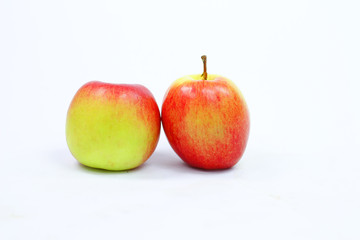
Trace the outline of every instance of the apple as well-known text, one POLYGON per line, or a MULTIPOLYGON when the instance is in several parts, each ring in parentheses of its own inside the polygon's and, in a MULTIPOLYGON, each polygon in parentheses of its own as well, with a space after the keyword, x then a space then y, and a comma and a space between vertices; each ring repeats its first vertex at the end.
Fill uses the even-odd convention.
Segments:
POLYGON ((72 101, 68 110, 66 122, 66 138, 68 146, 73 156, 82 164, 90 167, 111 170, 126 170, 136 168, 147 160, 154 151, 159 140, 160 128, 160 114, 159 109, 153 96, 149 90, 142 85, 118 84, 113 84, 96 81, 92 81, 85 84, 78 90, 72 101))
POLYGON ((249 134, 249 128, 250 122, 248 108, 243 96, 234 83, 228 79, 219 75, 207 74, 206 67, 206 56, 202 56, 204 68, 203 74, 189 75, 176 80, 168 89, 163 101, 161 113, 163 128, 169 142, 171 146, 181 159, 191 166, 196 168, 213 170, 230 168, 236 164, 242 156, 245 150, 249 134))

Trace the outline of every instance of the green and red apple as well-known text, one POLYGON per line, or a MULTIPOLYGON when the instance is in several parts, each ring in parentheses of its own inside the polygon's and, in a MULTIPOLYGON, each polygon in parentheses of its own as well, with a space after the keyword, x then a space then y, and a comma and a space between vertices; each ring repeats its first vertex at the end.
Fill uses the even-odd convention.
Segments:
POLYGON ((82 86, 77 92, 72 101, 68 110, 66 124, 66 138, 68 146, 73 156, 82 164, 90 167, 111 170, 124 170, 136 168, 147 160, 154 151, 159 140, 160 128, 160 114, 159 109, 153 96, 149 90, 142 85, 114 84, 92 81, 82 86))
POLYGON ((207 74, 206 67, 206 56, 202 56, 204 64, 204 74, 191 75, 180 78, 173 83, 168 90, 164 98, 161 115, 164 131, 171 146, 181 159, 193 167, 204 169, 225 169, 234 166, 241 158, 245 150, 249 134, 249 127, 250 123, 247 105, 242 94, 233 82, 226 78, 219 75, 207 74))

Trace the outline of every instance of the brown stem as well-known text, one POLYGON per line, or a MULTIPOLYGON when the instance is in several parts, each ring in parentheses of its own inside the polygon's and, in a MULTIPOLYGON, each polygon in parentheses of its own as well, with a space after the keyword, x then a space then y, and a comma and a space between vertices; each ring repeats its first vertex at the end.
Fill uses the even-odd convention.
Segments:
POLYGON ((207 64, 206 66, 207 62, 207 58, 206 55, 202 55, 204 56, 201 56, 201 58, 203 62, 204 70, 202 75, 201 75, 203 79, 203 80, 207 80, 207 64))

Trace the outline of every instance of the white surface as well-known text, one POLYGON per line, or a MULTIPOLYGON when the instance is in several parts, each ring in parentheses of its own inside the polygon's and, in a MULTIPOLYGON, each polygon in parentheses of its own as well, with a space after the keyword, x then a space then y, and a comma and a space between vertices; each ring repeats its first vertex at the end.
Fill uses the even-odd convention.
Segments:
POLYGON ((0 239, 265 239, 359 239, 360 193, 360 131, 359 126, 360 6, 358 1, 138 1, 5 1, 0 1, 0 76, 1 84, 0 105, 1 112, 0 125, 0 239), (232 170, 215 172, 200 171, 188 167, 175 155, 162 132, 158 147, 152 157, 140 168, 127 172, 108 172, 81 167, 68 151, 65 139, 65 125, 66 111, 73 96, 80 86, 90 80, 124 83, 141 83, 151 90, 160 106, 165 90, 175 79, 188 74, 201 73, 202 63, 200 57, 203 53, 208 55, 208 71, 226 76, 234 81, 242 91, 248 103, 251 115, 251 127, 248 147, 241 161, 232 170))

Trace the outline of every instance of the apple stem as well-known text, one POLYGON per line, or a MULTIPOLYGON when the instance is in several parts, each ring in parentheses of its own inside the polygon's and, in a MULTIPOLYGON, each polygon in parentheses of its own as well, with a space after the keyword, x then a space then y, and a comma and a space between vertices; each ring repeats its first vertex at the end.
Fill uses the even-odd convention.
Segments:
POLYGON ((203 80, 207 80, 207 64, 206 66, 207 62, 207 58, 206 55, 202 55, 204 56, 201 56, 201 58, 203 62, 204 70, 202 75, 201 75, 203 79, 203 80))

